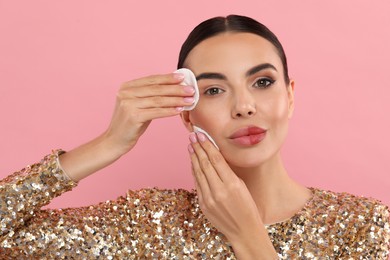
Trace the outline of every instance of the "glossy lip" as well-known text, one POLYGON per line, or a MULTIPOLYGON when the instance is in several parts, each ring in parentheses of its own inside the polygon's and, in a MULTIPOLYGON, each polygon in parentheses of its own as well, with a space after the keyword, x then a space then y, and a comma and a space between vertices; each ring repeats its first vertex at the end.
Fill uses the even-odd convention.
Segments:
POLYGON ((266 130, 256 126, 249 126, 240 129, 233 133, 229 138, 232 139, 238 138, 240 137, 252 135, 256 135, 261 134, 266 132, 266 130))
POLYGON ((239 129, 235 132, 229 137, 232 141, 234 143, 241 146, 251 146, 259 143, 264 139, 266 134, 266 130, 256 126, 250 126, 239 129))

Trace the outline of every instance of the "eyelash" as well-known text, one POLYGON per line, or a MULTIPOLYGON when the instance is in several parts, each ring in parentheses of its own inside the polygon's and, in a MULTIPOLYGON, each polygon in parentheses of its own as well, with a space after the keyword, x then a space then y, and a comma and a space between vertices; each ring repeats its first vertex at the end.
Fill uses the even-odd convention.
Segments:
POLYGON ((255 85, 260 82, 264 82, 263 83, 261 86, 256 86, 254 87, 265 89, 270 87, 275 81, 275 80, 267 78, 259 78, 261 79, 257 79, 254 84, 255 85), (265 81, 265 86, 264 84, 265 81))
POLYGON ((204 94, 212 96, 215 95, 220 94, 224 92, 224 90, 216 87, 212 87, 208 89, 204 92, 204 94), (211 90, 218 90, 218 93, 211 93, 211 90))
MULTIPOLYGON (((259 78, 261 79, 257 79, 254 84, 256 88, 265 89, 270 87, 275 81, 275 80, 267 78, 259 78), (257 83, 261 82, 262 82, 260 86, 256 86, 257 83)), ((208 89, 203 93, 211 96, 220 94, 226 91, 222 89, 217 87, 212 87, 208 89), (213 91, 218 91, 218 93, 216 93, 213 91), (210 92, 212 91, 215 93, 210 92)))

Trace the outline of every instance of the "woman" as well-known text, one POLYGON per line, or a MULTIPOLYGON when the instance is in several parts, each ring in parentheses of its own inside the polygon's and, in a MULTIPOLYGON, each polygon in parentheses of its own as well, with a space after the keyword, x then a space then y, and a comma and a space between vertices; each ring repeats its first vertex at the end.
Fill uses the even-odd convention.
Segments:
POLYGON ((247 17, 231 15, 225 18, 217 17, 203 22, 194 29, 182 46, 178 66, 191 69, 196 76, 201 98, 193 111, 183 111, 183 107, 193 104, 194 87, 180 85, 184 75, 170 74, 151 76, 123 83, 118 93, 116 106, 108 129, 95 139, 71 151, 56 150, 41 161, 9 176, 1 182, 1 255, 5 258, 51 258, 166 259, 295 259, 342 258, 387 259, 390 233, 388 208, 377 200, 301 186, 288 176, 280 156, 280 150, 287 134, 288 122, 294 111, 294 81, 289 78, 285 54, 276 36, 261 24, 247 17), (128 191, 125 197, 87 207, 56 210, 40 210, 53 198, 73 188, 82 179, 113 162, 132 149, 153 119, 179 115, 190 132, 188 149, 197 191, 145 189, 138 191, 128 191), (217 144, 217 149, 204 134, 192 132, 195 125, 207 131, 217 144))

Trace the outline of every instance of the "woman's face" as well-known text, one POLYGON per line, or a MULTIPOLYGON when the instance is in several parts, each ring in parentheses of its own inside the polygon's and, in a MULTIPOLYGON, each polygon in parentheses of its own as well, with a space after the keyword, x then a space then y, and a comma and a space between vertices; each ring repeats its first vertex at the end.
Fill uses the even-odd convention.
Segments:
POLYGON ((198 126, 207 131, 216 142, 225 158, 230 165, 242 168, 255 167, 274 157, 279 151, 287 135, 288 123, 293 111, 294 102, 293 95, 293 81, 286 86, 282 63, 274 46, 269 42, 258 35, 247 33, 224 33, 205 40, 196 46, 189 54, 185 62, 185 66, 193 71, 198 80, 200 99, 195 109, 189 112, 183 112, 182 117, 188 128, 192 131, 192 125, 198 126))

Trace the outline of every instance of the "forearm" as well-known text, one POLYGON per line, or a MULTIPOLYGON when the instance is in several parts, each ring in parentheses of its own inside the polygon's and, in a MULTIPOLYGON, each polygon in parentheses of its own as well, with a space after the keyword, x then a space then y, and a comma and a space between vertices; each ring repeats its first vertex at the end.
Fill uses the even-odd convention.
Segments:
POLYGON ((84 144, 61 155, 60 155, 59 159, 61 167, 70 178, 75 181, 78 181, 107 166, 111 164, 121 157, 123 153, 111 145, 103 133, 103 134, 92 140, 84 144))
POLYGON ((48 204, 52 199, 71 189, 77 185, 77 183, 68 179, 58 167, 57 161, 58 155, 61 151, 57 150, 51 154, 46 156, 38 163, 29 166, 7 177, 0 181, 0 222, 1 226, 0 233, 0 238, 10 232, 14 231, 25 224, 31 217, 34 217, 36 211, 43 206, 48 204))

